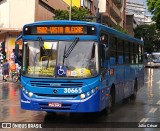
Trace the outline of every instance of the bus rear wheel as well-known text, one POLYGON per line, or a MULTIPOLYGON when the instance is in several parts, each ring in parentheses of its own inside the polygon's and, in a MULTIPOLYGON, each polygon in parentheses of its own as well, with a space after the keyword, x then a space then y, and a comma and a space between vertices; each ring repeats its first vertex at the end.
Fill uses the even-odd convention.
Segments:
POLYGON ((135 80, 134 88, 134 92, 133 93, 130 97, 130 100, 135 100, 137 95, 137 80, 135 80))

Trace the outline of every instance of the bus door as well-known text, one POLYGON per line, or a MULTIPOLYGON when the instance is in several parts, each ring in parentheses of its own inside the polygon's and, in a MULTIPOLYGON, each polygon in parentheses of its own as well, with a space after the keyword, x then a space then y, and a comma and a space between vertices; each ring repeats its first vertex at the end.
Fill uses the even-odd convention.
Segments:
POLYGON ((102 85, 102 88, 106 85, 105 82, 102 81, 106 81, 106 77, 108 68, 108 34, 107 33, 102 31, 100 35, 100 58, 101 62, 100 63, 101 67, 100 65, 101 75, 101 80, 104 85, 102 85))
POLYGON ((108 94, 108 89, 107 91, 108 83, 109 83, 108 80, 108 46, 105 44, 100 44, 100 68, 101 74, 100 72, 101 82, 101 100, 102 104, 100 105, 104 106, 102 108, 107 106, 107 102, 106 104, 107 101, 106 98, 107 100, 106 94, 108 94))

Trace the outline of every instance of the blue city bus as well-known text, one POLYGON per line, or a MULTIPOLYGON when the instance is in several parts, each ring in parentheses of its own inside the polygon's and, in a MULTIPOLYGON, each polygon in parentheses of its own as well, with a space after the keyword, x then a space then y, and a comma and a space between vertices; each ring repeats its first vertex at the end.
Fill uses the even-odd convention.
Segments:
MULTIPOLYGON (((51 112, 99 112, 105 110, 111 110, 115 103, 119 102, 127 98, 135 99, 138 89, 143 86, 144 82, 143 48, 143 41, 139 40, 101 24, 92 22, 77 21, 59 20, 54 20, 50 21, 42 21, 24 25, 21 36, 17 40, 21 39, 22 43, 21 80, 20 93, 21 99, 20 97, 21 108, 27 110, 31 110, 51 112)), ((16 53, 18 50, 18 44, 16 41, 16 53)))

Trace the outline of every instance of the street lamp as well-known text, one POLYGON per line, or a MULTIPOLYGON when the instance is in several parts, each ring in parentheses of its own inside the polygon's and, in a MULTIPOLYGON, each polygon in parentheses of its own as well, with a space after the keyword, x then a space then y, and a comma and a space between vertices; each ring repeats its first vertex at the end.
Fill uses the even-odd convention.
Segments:
POLYGON ((70 5, 69 16, 69 20, 71 20, 71 15, 72 11, 71 13, 72 5, 72 0, 70 0, 70 5))

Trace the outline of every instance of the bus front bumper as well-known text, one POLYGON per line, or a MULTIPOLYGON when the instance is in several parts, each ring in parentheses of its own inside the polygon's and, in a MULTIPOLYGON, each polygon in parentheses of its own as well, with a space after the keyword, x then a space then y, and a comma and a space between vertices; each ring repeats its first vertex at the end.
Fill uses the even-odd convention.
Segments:
POLYGON ((47 99, 41 99, 31 98, 26 95, 22 90, 20 90, 21 98, 21 108, 27 110, 43 111, 50 112, 99 112, 101 110, 100 103, 100 91, 98 91, 94 94, 90 96, 85 99, 78 100, 56 99, 51 99, 45 98, 47 99), (57 107, 49 106, 53 104, 59 104, 57 107), (51 102, 52 104, 50 104, 51 102))

